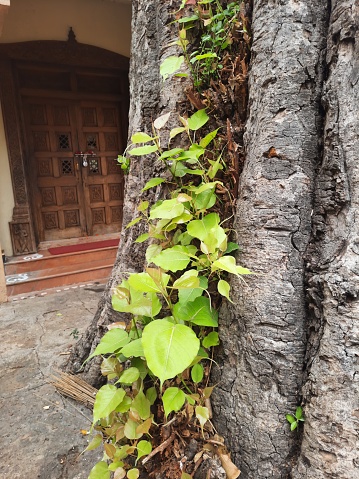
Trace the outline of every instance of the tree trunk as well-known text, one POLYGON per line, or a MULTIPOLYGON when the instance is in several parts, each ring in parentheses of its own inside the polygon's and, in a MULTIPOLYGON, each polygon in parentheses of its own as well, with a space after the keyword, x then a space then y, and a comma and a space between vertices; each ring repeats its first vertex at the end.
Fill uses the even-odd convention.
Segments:
MULTIPOLYGON (((134 0, 132 16, 132 40, 131 51, 130 86, 129 137, 136 131, 152 132, 152 122, 164 112, 181 112, 181 104, 186 102, 185 87, 189 80, 183 79, 178 82, 162 82, 159 71, 159 66, 166 57, 177 53, 177 48, 168 45, 177 38, 176 26, 170 24, 173 19, 171 15, 179 6, 181 1, 171 2, 171 6, 160 0, 134 0)), ((143 232, 140 223, 129 229, 124 228, 135 216, 140 199, 155 202, 161 195, 161 186, 141 194, 141 189, 151 177, 161 176, 164 168, 149 155, 132 162, 129 174, 126 179, 123 219, 123 225, 118 253, 111 276, 104 292, 94 319, 84 335, 74 348, 66 368, 71 372, 79 371, 83 363, 94 349, 105 332, 109 323, 118 320, 121 316, 111 308, 111 292, 122 280, 124 273, 142 271, 144 267, 144 245, 133 241, 143 232)), ((84 379, 93 384, 99 384, 101 377, 99 370, 101 358, 96 358, 85 366, 84 379)), ((168 137, 168 130, 178 125, 178 118, 174 113, 163 130, 163 135, 168 137)))
POLYGON ((309 271, 310 323, 306 364, 307 380, 304 387, 305 414, 306 418, 299 462, 293 474, 294 479, 316 479, 333 478, 348 479, 359 478, 359 380, 358 376, 359 312, 359 166, 358 162, 359 140, 359 64, 359 1, 337 0, 333 4, 328 35, 327 62, 329 75, 325 85, 323 99, 326 115, 324 133, 324 155, 317 180, 312 239, 308 255, 309 271))
POLYGON ((306 312, 303 283, 304 265, 303 255, 308 244, 310 233, 314 172, 320 153, 320 101, 327 16, 326 8, 322 0, 295 2, 277 2, 274 9, 272 2, 256 1, 253 13, 253 38, 249 93, 249 116, 246 127, 246 163, 241 179, 235 227, 241 249, 240 263, 259 274, 244 284, 239 281, 232 281, 234 304, 222 309, 220 335, 223 344, 220 360, 222 365, 215 405, 217 424, 229 443, 232 454, 246 479, 287 478, 298 441, 298 435, 290 432, 284 415, 294 411, 299 403, 305 347, 306 312))
MULTIPOLYGON (((243 282, 232 281, 233 305, 225 304, 220 313, 220 335, 222 343, 214 370, 214 382, 219 383, 213 401, 216 428, 225 436, 234 461, 245 479, 275 479, 359 478, 358 441, 359 418, 358 353, 358 281, 359 227, 356 213, 359 207, 359 167, 356 161, 358 146, 359 74, 358 57, 359 0, 310 0, 254 0, 253 19, 253 39, 248 111, 245 140, 246 162, 241 178, 235 222, 236 238, 241 247, 239 262, 259 274, 243 282), (305 408, 304 432, 291 432, 285 418, 303 401, 305 408)), ((170 15, 181 2, 163 2, 159 0, 133 0, 133 36, 130 81, 131 85, 130 134, 138 130, 151 132, 151 122, 163 112, 186 110, 184 82, 161 82, 158 69, 162 59, 172 54, 170 15)), ((77 345, 69 361, 69 369, 76 372, 97 344, 108 323, 119 318, 111 307, 111 289, 121 281, 123 273, 144 269, 144 246, 132 241, 142 232, 138 225, 128 230, 123 229, 116 263, 95 317, 85 336, 77 345)), ((126 184, 124 215, 124 226, 135 217, 141 189, 149 178, 162 173, 162 168, 149 157, 143 157, 132 164, 126 184)), ((85 379, 93 383, 99 381, 99 361, 93 360, 86 366, 85 379)), ((141 197, 153 202, 163 194, 161 186, 141 197)), ((178 125, 174 114, 167 128, 178 125)))

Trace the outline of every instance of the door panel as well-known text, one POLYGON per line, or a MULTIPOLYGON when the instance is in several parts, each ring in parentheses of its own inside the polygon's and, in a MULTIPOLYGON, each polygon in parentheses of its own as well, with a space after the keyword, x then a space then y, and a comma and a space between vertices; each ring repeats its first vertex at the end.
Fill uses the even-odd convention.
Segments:
POLYGON ((88 164, 82 170, 88 230, 90 235, 109 233, 119 231, 122 223, 123 193, 123 175, 116 160, 118 154, 123 148, 120 132, 120 114, 118 106, 107 102, 81 102, 79 110, 79 141, 81 150, 93 152, 95 156, 89 156, 87 160, 88 164))
POLYGON ((24 113, 29 155, 29 170, 37 230, 39 241, 53 240, 116 232, 120 231, 122 219, 123 189, 123 177, 122 172, 116 161, 117 156, 122 147, 119 108, 114 102, 98 102, 60 101, 37 98, 24 100, 24 113), (87 157, 87 166, 81 157, 74 154, 80 152, 94 152, 87 157))
POLYGON ((74 144, 77 140, 76 121, 76 112, 73 104, 39 99, 29 99, 25 104, 25 119, 29 152, 29 171, 31 179, 30 187, 32 191, 34 210, 38 236, 40 241, 85 236, 87 227, 84 211, 84 197, 82 183, 81 172, 73 155, 74 144))

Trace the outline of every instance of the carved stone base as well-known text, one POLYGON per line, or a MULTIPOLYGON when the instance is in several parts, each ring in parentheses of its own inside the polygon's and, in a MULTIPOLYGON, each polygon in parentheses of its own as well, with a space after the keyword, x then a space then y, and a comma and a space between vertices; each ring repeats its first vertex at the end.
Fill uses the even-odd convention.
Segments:
POLYGON ((37 252, 36 245, 31 226, 30 221, 22 221, 16 220, 9 223, 11 237, 14 256, 37 252))

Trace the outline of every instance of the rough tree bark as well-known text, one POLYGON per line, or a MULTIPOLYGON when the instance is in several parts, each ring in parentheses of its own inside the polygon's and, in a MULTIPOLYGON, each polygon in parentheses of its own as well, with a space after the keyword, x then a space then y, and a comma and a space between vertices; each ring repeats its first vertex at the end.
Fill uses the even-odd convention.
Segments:
POLYGON ((359 478, 359 263, 359 165, 358 161, 359 141, 359 1, 337 0, 332 2, 332 10, 328 35, 327 56, 328 75, 323 94, 323 102, 326 114, 324 133, 324 154, 317 180, 312 239, 308 254, 309 331, 306 370, 307 379, 303 391, 306 419, 299 461, 292 477, 296 479, 314 479, 335 478, 346 479, 359 478))
POLYGON ((253 33, 252 56, 249 83, 249 114, 245 135, 246 163, 240 181, 235 228, 241 249, 240 262, 260 275, 247 281, 246 287, 239 281, 232 281, 234 305, 222 309, 220 335, 223 345, 221 355, 222 371, 216 377, 220 382, 215 401, 215 409, 219 430, 225 434, 234 458, 243 472, 244 477, 249 479, 270 478, 288 478, 299 436, 290 432, 284 414, 294 411, 299 403, 305 347, 306 312, 303 281, 304 269, 304 255, 310 236, 314 171, 320 155, 320 101, 327 20, 326 4, 322 0, 269 2, 265 0, 258 0, 254 4, 252 27, 253 33))
MULTIPOLYGON (((214 368, 214 381, 219 383, 214 400, 215 424, 225 437, 244 479, 284 479, 359 478, 358 442, 359 422, 358 348, 359 230, 359 166, 356 160, 358 148, 359 73, 358 56, 359 0, 253 0, 253 39, 248 112, 245 140, 246 162, 240 182, 240 192, 234 226, 241 246, 240 263, 261 274, 242 283, 232 281, 233 305, 223 305, 220 317, 221 347, 218 358, 219 368, 214 368), (303 401, 306 420, 303 433, 290 433, 284 414, 292 413, 303 401)), ((162 84, 158 71, 162 58, 171 54, 169 15, 175 8, 175 2, 133 0, 133 39, 131 65, 130 133, 140 129, 150 131, 151 121, 164 111, 176 111, 185 99, 183 82, 162 84)), ((124 272, 143 270, 144 247, 132 242, 141 231, 137 227, 122 232, 118 257, 94 321, 71 355, 69 369, 76 371, 96 345, 109 322, 118 318, 111 308, 111 289, 119 283, 124 272)), ((150 158, 143 158, 132 165, 125 192, 124 225, 135 215, 140 190, 148 178, 162 171, 150 158)), ((93 361, 87 366, 85 378, 94 384, 98 379, 98 363, 93 361)), ((149 194, 149 201, 160 194, 159 190, 149 194)))

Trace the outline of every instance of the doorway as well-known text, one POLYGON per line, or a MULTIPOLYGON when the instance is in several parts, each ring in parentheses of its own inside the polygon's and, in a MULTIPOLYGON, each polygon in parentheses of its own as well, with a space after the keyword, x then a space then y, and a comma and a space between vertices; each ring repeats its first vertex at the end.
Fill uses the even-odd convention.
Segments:
POLYGON ((22 255, 36 252, 40 242, 106 234, 120 231, 122 219, 123 185, 122 172, 116 161, 118 154, 123 152, 127 139, 129 96, 129 85, 128 81, 129 59, 118 54, 101 48, 76 42, 73 35, 66 41, 35 41, 0 45, 0 93, 15 205, 9 226, 14 255, 22 255))
POLYGON ((123 193, 123 177, 122 172, 116 160, 118 155, 124 147, 121 137, 120 108, 119 102, 90 99, 86 100, 72 100, 37 97, 25 97, 23 101, 23 107, 28 153, 29 174, 31 178, 31 192, 37 236, 40 242, 104 234, 120 231, 122 219, 123 193))

